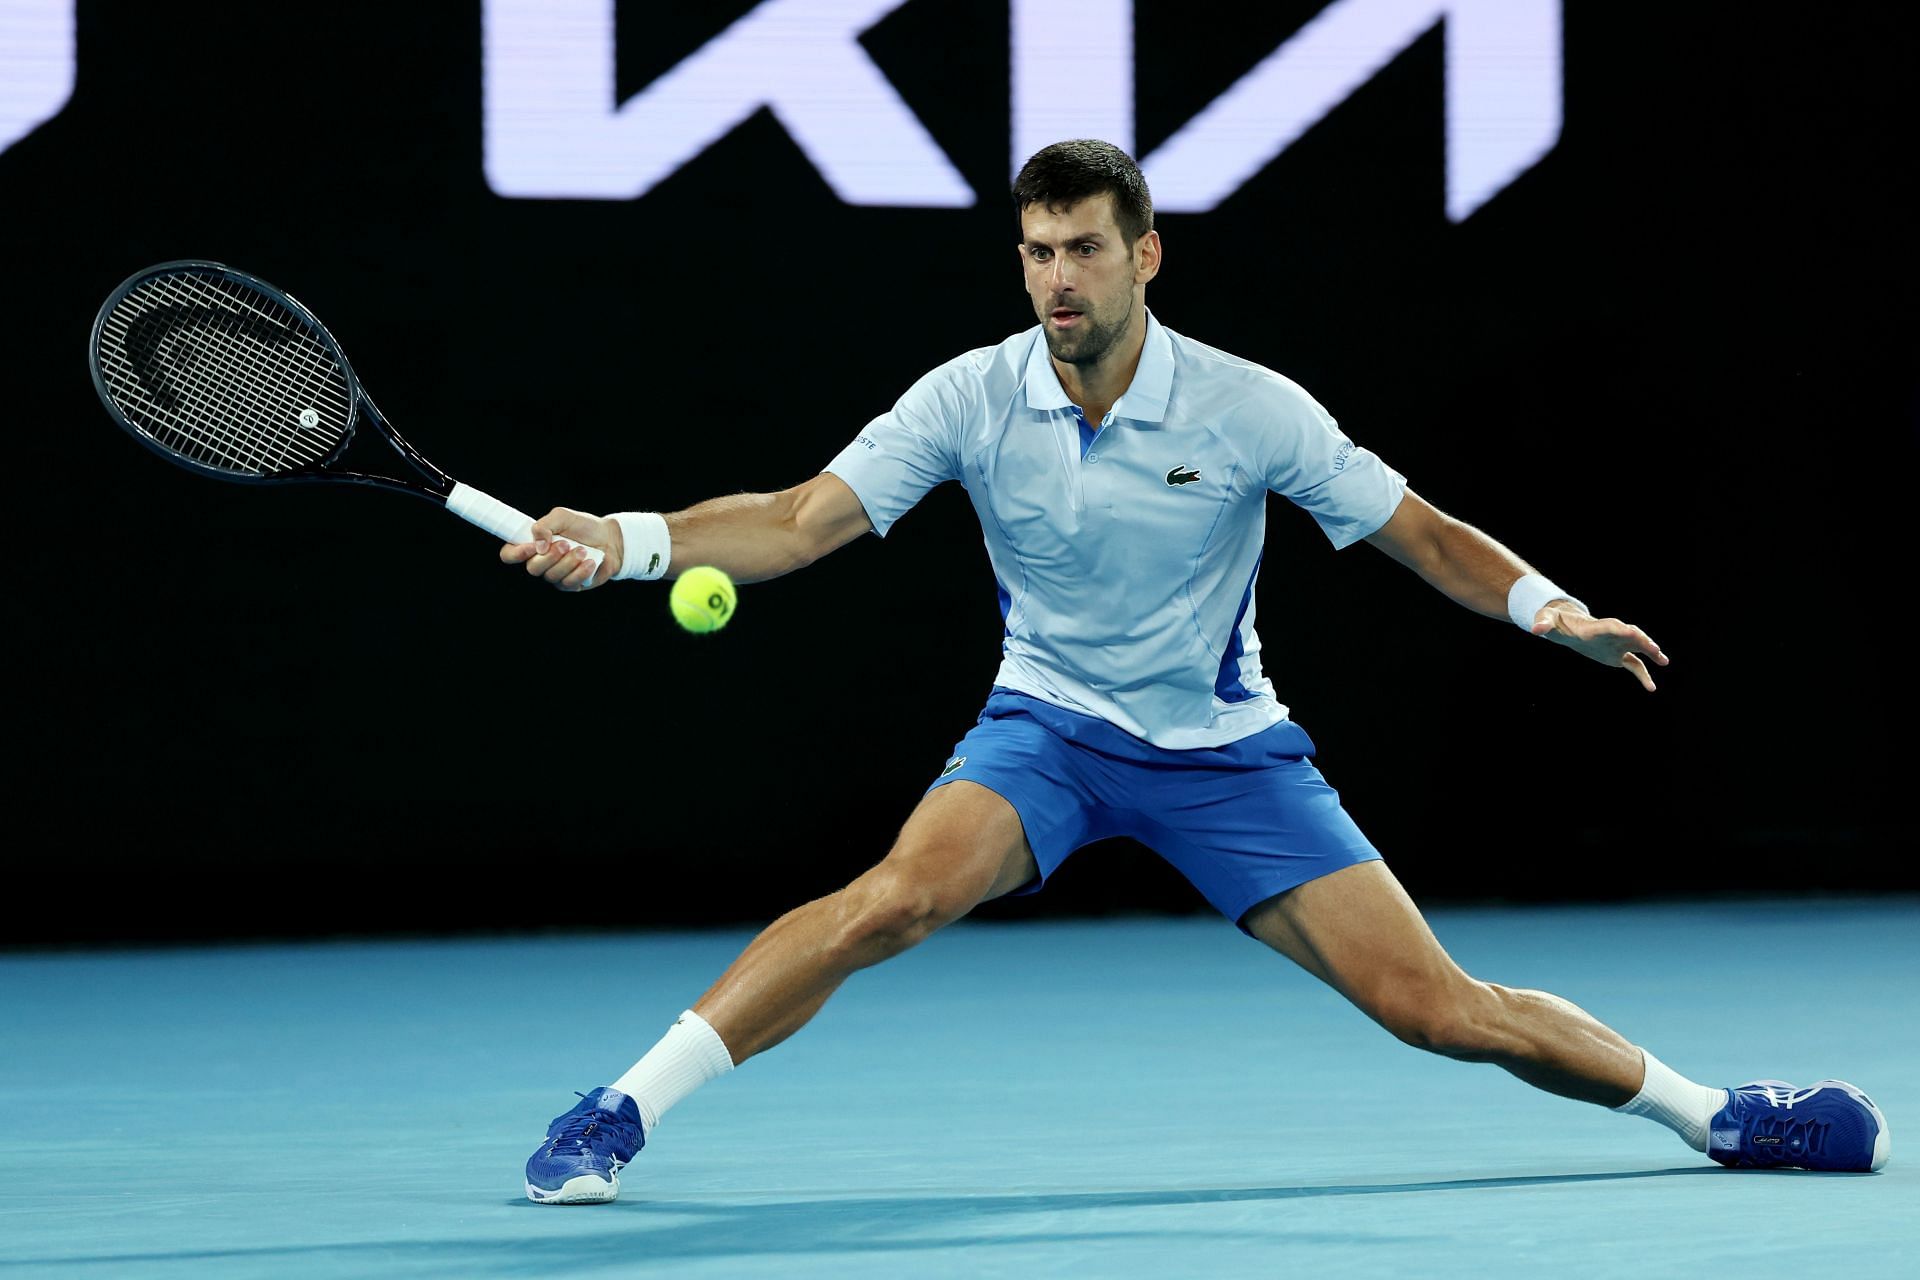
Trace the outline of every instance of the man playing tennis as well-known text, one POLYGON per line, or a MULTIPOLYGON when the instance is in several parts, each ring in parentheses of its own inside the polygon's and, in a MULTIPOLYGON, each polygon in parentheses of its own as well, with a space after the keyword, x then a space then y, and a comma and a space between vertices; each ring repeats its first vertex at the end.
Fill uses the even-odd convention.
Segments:
POLYGON ((602 578, 656 578, 708 563, 747 583, 795 571, 870 530, 880 535, 937 483, 960 480, 979 515, 1005 618, 1004 660, 982 715, 913 812, 886 857, 848 886, 777 919, 628 1072, 556 1119, 526 1167, 527 1195, 542 1204, 612 1201, 626 1164, 669 1109, 701 1084, 794 1034, 851 973, 905 951, 985 900, 1036 891, 1075 848, 1112 836, 1131 836, 1172 862, 1228 920, 1332 986, 1403 1042, 1457 1059, 1495 1063, 1540 1089, 1659 1121, 1720 1163, 1875 1170, 1888 1158, 1888 1126, 1873 1102, 1848 1083, 1756 1081, 1730 1090, 1697 1085, 1560 997, 1475 980, 1455 964, 1311 761, 1316 749, 1261 673, 1253 605, 1269 490, 1306 509, 1337 548, 1366 540, 1467 609, 1514 623, 1654 688, 1650 669, 1669 660, 1641 629, 1599 617, 1493 539, 1431 506, 1288 379, 1165 329, 1144 304, 1162 254, 1145 180, 1129 156, 1107 143, 1074 140, 1045 147, 1014 180, 1021 260, 1038 327, 949 361, 922 378, 815 477, 783 493, 721 497, 675 514, 625 513, 606 518, 556 508, 500 556, 564 590, 586 590, 591 569, 572 542, 608 550, 602 578))

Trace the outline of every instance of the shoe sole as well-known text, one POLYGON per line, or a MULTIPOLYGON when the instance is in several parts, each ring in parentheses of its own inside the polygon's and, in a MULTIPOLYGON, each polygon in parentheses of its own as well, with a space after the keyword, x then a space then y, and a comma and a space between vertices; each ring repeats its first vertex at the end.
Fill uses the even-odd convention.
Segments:
POLYGON ((588 1174, 570 1179, 557 1189, 550 1191, 527 1182, 526 1191, 528 1199, 538 1204, 589 1204, 613 1202, 618 1196, 618 1178, 609 1181, 588 1174))

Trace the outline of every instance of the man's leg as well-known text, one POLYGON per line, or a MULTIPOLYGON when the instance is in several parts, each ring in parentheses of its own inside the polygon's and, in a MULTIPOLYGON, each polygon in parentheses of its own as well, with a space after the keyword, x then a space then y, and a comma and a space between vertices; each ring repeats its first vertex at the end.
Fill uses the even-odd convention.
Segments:
POLYGON ((761 933, 719 979, 632 1068, 612 1084, 582 1095, 582 1102, 550 1124, 547 1139, 527 1162, 528 1198, 546 1204, 604 1203, 617 1197, 619 1170, 637 1153, 664 1113, 702 1084, 778 1043, 805 1024, 851 973, 897 955, 986 900, 1010 892, 1038 875, 1037 866, 1015 809, 995 791, 971 782, 954 780, 923 797, 885 859, 844 889, 788 913, 761 933))
POLYGON ((1040 873, 1013 805, 977 782, 951 781, 921 799, 886 858, 846 888, 780 916, 621 1078, 584 1095, 576 1107, 547 1126, 547 1139, 526 1163, 526 1197, 548 1205, 606 1202, 620 1193, 620 1169, 637 1154, 665 1112, 700 1086, 800 1030, 853 971, 897 955, 986 901, 1019 888, 1040 873))
POLYGON ((1327 982, 1404 1042, 1457 1059, 1496 1063, 1530 1084, 1558 1094, 1656 1120, 1720 1163, 1856 1171, 1878 1170, 1890 1156, 1890 1136, 1884 1116, 1868 1096, 1844 1081, 1825 1080, 1803 1089, 1778 1081, 1756 1081, 1731 1091, 1703 1086, 1685 1078, 1562 998, 1538 991, 1513 989, 1472 979, 1447 956, 1386 864, 1369 860, 1310 881, 1252 908, 1243 919, 1252 934, 1327 982))
POLYGON ((1641 1089, 1644 1073, 1642 1051, 1574 1005, 1546 992, 1506 988, 1470 978, 1447 954, 1384 861, 1368 861, 1313 880, 1253 908, 1243 921, 1251 934, 1328 983, 1403 1042, 1456 1059, 1496 1063, 1532 1085, 1567 1097, 1615 1108, 1631 1100, 1641 1089))
POLYGON ((1249 932, 1346 995, 1355 1005, 1406 1043, 1456 1059, 1495 1063, 1537 1088, 1657 1121, 1721 1164, 1854 1171, 1879 1170, 1890 1156, 1890 1136, 1884 1116, 1868 1096, 1846 1081, 1823 1080, 1803 1089, 1778 1081, 1756 1081, 1730 1091, 1689 1081, 1570 1002, 1545 992, 1509 988, 1472 979, 1447 955, 1385 863, 1368 860, 1309 881, 1252 908, 1242 919, 1249 932))
POLYGON ((735 1065, 778 1044, 810 1020, 836 988, 854 972, 905 951, 981 903, 1013 891, 1038 873, 1014 807, 995 792, 971 782, 955 781, 932 791, 915 809, 886 858, 843 889, 787 913, 760 934, 693 1007, 725 1043, 735 1065))

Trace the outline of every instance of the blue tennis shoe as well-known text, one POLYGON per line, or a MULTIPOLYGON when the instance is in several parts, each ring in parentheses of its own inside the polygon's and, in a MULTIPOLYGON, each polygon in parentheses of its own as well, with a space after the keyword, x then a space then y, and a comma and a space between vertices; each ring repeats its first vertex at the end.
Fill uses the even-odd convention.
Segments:
POLYGON ((525 1177, 527 1198, 539 1204, 603 1203, 613 1201, 619 1193, 618 1172, 644 1147, 644 1127, 636 1105, 629 1096, 608 1086, 580 1095, 582 1102, 550 1123, 546 1141, 527 1161, 525 1177))
POLYGON ((1890 1134, 1885 1118, 1869 1097, 1851 1084, 1829 1078, 1802 1089, 1781 1080, 1754 1081, 1730 1090, 1728 1104, 1712 1118, 1707 1155, 1729 1167, 1785 1167, 1826 1171, 1868 1172, 1881 1170, 1890 1155, 1890 1134))

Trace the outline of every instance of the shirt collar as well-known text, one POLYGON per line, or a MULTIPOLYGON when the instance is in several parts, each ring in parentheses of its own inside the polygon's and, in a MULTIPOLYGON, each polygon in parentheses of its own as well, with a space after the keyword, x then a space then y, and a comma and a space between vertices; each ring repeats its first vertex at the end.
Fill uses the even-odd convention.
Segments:
MULTIPOLYGON (((1131 383, 1112 409, 1114 415, 1136 421, 1159 422, 1164 420, 1175 368, 1171 338, 1149 310, 1142 353, 1131 383)), ((1073 407, 1050 360, 1043 332, 1036 330, 1026 369, 1026 398, 1029 408, 1044 411, 1064 410, 1073 407)))
POLYGON ((1113 409, 1115 416, 1143 422, 1160 422, 1164 420, 1170 396, 1174 372, 1174 357, 1171 337, 1148 310, 1146 333, 1141 357, 1130 385, 1113 409))

